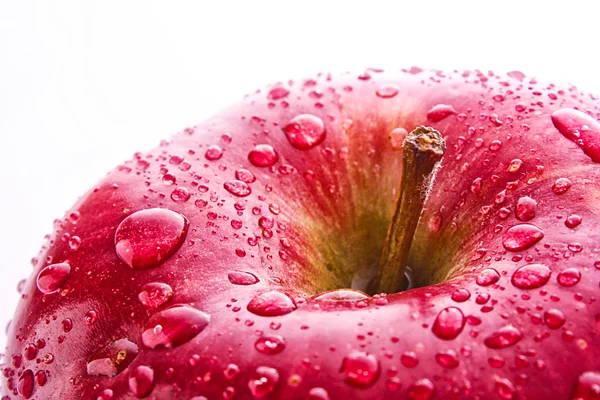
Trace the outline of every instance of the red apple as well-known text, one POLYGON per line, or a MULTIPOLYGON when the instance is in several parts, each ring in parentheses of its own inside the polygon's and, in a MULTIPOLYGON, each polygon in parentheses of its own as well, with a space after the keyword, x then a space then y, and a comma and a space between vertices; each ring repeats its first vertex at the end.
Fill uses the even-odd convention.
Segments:
POLYGON ((249 96, 239 104, 116 168, 68 212, 36 259, 8 334, 8 344, 3 362, 2 399, 303 399, 599 399, 600 391, 600 307, 596 297, 600 272, 600 122, 600 100, 573 87, 542 83, 518 73, 444 72, 413 69, 393 72, 371 69, 362 74, 320 75, 312 79, 286 82, 249 96))

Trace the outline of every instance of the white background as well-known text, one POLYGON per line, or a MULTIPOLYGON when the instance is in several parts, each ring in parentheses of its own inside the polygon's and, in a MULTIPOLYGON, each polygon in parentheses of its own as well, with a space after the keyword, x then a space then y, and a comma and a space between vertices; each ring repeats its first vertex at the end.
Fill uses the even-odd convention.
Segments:
MULTIPOLYGON (((149 149, 176 131, 200 121, 257 88, 283 79, 309 76, 318 71, 360 70, 370 66, 397 68, 415 65, 438 68, 474 68, 501 71, 517 69, 540 78, 575 84, 595 93, 600 93, 600 57, 598 53, 598 11, 593 1, 450 1, 398 0, 382 2, 320 1, 227 2, 223 1, 98 1, 0 0, 0 331, 11 317, 17 300, 16 283, 32 271, 29 262, 52 227, 53 218, 61 217, 77 197, 115 165, 131 156, 135 151, 149 149)), ((0 333, 0 352, 6 338, 0 333)))

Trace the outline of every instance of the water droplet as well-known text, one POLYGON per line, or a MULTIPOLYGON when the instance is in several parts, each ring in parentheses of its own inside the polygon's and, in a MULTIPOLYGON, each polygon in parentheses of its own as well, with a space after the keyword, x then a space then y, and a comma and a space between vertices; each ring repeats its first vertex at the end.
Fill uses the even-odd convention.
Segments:
POLYGON ((490 335, 484 340, 484 344, 488 347, 492 349, 500 349, 508 347, 514 345, 522 339, 523 335, 521 331, 515 327, 511 325, 507 325, 499 329, 495 332, 490 335))
POLYGON ((253 192, 250 187, 246 182, 239 180, 231 180, 224 183, 223 187, 230 193, 238 197, 244 197, 249 195, 253 192))
POLYGON ((287 295, 283 293, 274 291, 270 291, 259 295, 253 298, 249 303, 247 307, 248 311, 256 315, 263 316, 280 316, 293 312, 297 307, 293 300, 287 295))
POLYGON ((449 307, 442 310, 437 316, 433 324, 432 331, 438 338, 445 340, 454 340, 462 331, 465 324, 465 319, 461 310, 455 307, 449 307))
POLYGON ((582 217, 578 215, 573 214, 568 216, 565 221, 565 226, 571 229, 573 229, 581 224, 582 220, 582 217))
POLYGON ((517 202, 515 213, 516 218, 520 220, 525 222, 530 220, 534 218, 536 214, 537 202, 529 197, 525 196, 520 198, 517 202))
POLYGON ((309 392, 305 400, 330 400, 330 398, 326 390, 322 388, 316 387, 318 388, 312 388, 309 392))
POLYGON ((268 355, 275 355, 281 353, 285 348, 286 344, 285 340, 282 336, 276 335, 269 335, 260 337, 255 343, 256 350, 263 354, 268 355))
POLYGON ((560 195, 561 195, 565 193, 571 188, 572 184, 572 182, 567 178, 558 178, 554 183, 552 189, 555 194, 560 195))
POLYGON ((203 312, 190 306, 184 305, 177 305, 154 314, 148 321, 142 334, 142 341, 145 346, 149 348, 170 348, 179 346, 191 340, 206 328, 210 321, 210 316, 203 312))
POLYGON ((508 169, 507 167, 507 172, 517 172, 521 167, 523 163, 524 162, 520 159, 513 159, 510 163, 508 169))
POLYGON ((411 400, 429 400, 433 398, 436 390, 434 384, 428 379, 424 378, 418 380, 409 387, 408 392, 408 398, 411 400))
POLYGON ((407 368, 412 368, 416 367, 419 363, 419 359, 415 353, 411 351, 406 351, 408 352, 405 352, 401 355, 400 360, 403 366, 407 368))
POLYGON ((477 275, 476 279, 476 283, 480 286, 488 286, 493 284, 497 282, 500 278, 500 274, 495 269, 491 268, 487 268, 480 271, 477 275))
POLYGON ((141 398, 147 397, 153 391, 154 383, 154 373, 153 369, 147 366, 138 366, 130 373, 128 382, 129 386, 129 389, 136 397, 141 398))
POLYGON ((68 263, 59 263, 50 265, 41 270, 38 275, 36 280, 37 288, 44 294, 49 294, 57 292, 66 282, 70 275, 71 269, 68 263))
POLYGON ((23 352, 24 357, 28 360, 32 360, 33 359, 37 356, 38 350, 35 344, 31 343, 27 345, 26 345, 23 352))
POLYGON ((163 175, 162 181, 165 186, 171 186, 175 184, 176 182, 176 178, 173 174, 167 173, 163 175))
POLYGON ((516 389, 514 385, 510 380, 501 378, 496 378, 495 385, 496 393, 503 399, 507 400, 511 400, 516 398, 516 389))
POLYGON ((69 247, 73 250, 77 250, 81 245, 82 241, 80 237, 76 236, 72 236, 68 241, 68 243, 69 247))
POLYGON ((248 387, 254 398, 259 399, 264 398, 274 391, 279 380, 279 374, 276 369, 264 366, 260 366, 252 373, 248 383, 248 387))
POLYGON ((326 136, 326 132, 324 124, 321 118, 310 114, 302 114, 293 118, 288 124, 283 127, 283 130, 286 135, 289 142, 295 149, 306 150, 311 149, 324 141, 326 136))
POLYGON ((511 281, 514 286, 521 289, 533 289, 538 288, 544 285, 549 281, 551 274, 551 269, 542 264, 529 264, 519 268, 513 273, 511 281))
POLYGON ((554 309, 548 309, 544 314, 544 321, 547 326, 552 329, 557 329, 563 326, 566 320, 565 316, 560 310, 554 309))
POLYGON ((288 96, 290 92, 289 90, 282 86, 275 86, 269 91, 267 96, 269 100, 279 100, 284 98, 288 96))
POLYGON ((551 118, 554 125, 563 136, 572 141, 582 148, 583 152, 592 159, 596 163, 600 162, 600 123, 590 116, 579 110, 563 108, 552 113, 551 118))
POLYGON ((374 384, 379 377, 380 373, 380 366, 378 358, 371 354, 359 351, 353 351, 343 359, 342 365, 340 371, 345 375, 345 382, 354 387, 361 388, 366 388, 374 384))
POLYGON ((173 190, 171 194, 171 198, 174 202, 178 203, 182 203, 187 201, 190 199, 191 195, 188 189, 184 187, 178 187, 173 190))
POLYGON ((169 301, 173 295, 173 289, 168 284, 156 282, 152 282, 144 285, 138 295, 138 299, 141 303, 147 307, 154 308, 160 307, 169 301))
POLYGON ((452 300, 456 301, 457 302, 462 302, 466 301, 470 298, 471 294, 467 289, 461 288, 454 291, 451 296, 452 300))
POLYGON ((436 354, 435 357, 437 363, 444 368, 448 369, 452 369, 458 367, 459 363, 458 355, 455 351, 451 350, 444 350, 446 351, 441 351, 436 354))
POLYGON ((387 84, 389 85, 383 85, 379 87, 376 91, 376 95, 381 98, 391 98, 395 97, 398 93, 399 92, 399 88, 395 85, 391 84, 387 84))
POLYGON ((279 157, 277 153, 272 146, 265 144, 261 144, 256 146, 255 146, 253 150, 248 154, 248 158, 251 163, 255 166, 260 167, 269 167, 273 165, 277 162, 279 157))
POLYGON ((457 113, 451 105, 443 104, 437 104, 430 109, 427 114, 427 119, 432 122, 438 122, 444 119, 453 114, 457 113))
POLYGON ((84 316, 84 319, 85 323, 89 326, 93 325, 97 320, 98 316, 97 312, 93 310, 89 310, 84 316))
POLYGON ((567 268, 559 273, 557 277, 557 282, 561 285, 567 287, 571 287, 575 285, 580 281, 581 277, 580 271, 574 268, 567 268))
POLYGON ((32 396, 34 388, 34 378, 33 371, 27 368, 21 375, 18 381, 17 386, 17 391, 23 398, 28 399, 32 396))
POLYGON ((235 175, 236 179, 243 182, 248 183, 252 183, 256 181, 256 178, 254 174, 250 171, 246 169, 242 168, 241 168, 237 170, 236 169, 235 175))
POLYGON ((248 272, 238 271, 233 271, 228 274, 228 278, 231 283, 237 285, 252 285, 258 283, 260 279, 253 274, 248 272))
POLYGON ((47 375, 45 371, 41 370, 40 370, 36 372, 35 377, 35 383, 39 386, 44 386, 47 382, 47 375))
POLYGON ((489 148, 490 150, 495 152, 495 151, 499 150, 502 146, 502 142, 499 140, 493 140, 490 145, 489 148))
POLYGON ((511 227, 503 233, 502 243, 505 249, 512 252, 523 250, 531 247, 540 241, 544 236, 543 230, 531 224, 520 224, 511 227))
POLYGON ((577 400, 598 400, 600 397, 600 372, 595 372, 589 371, 583 373, 578 377, 572 394, 570 399, 577 400))
POLYGON ((67 318, 62 321, 63 332, 67 333, 71 331, 73 327, 73 323, 71 319, 69 318, 67 318))
POLYGON ((345 302, 363 300, 368 299, 370 296, 361 291, 357 290, 345 289, 338 289, 325 292, 317 295, 312 298, 313 301, 338 302, 345 302))
POLYGON ((144 269, 158 266, 177 251, 183 243, 188 229, 188 220, 180 214, 166 209, 154 208, 135 212, 123 220, 117 229, 115 236, 116 251, 119 258, 133 269, 144 269))
POLYGON ((223 152, 222 148, 217 145, 212 145, 207 148, 207 149, 205 153, 205 158, 210 161, 214 161, 219 159, 223 156, 223 152))

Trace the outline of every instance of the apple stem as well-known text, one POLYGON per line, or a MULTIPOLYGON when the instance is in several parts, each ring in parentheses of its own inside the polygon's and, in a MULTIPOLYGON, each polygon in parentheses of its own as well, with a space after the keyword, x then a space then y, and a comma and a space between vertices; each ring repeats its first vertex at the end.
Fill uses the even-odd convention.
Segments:
POLYGON ((440 133, 435 129, 421 126, 415 129, 407 135, 403 143, 402 173, 399 193, 391 223, 388 229, 385 243, 380 260, 378 272, 371 286, 371 293, 396 293, 404 288, 404 274, 411 245, 416 228, 436 172, 436 167, 439 163, 445 151, 445 142, 440 133))

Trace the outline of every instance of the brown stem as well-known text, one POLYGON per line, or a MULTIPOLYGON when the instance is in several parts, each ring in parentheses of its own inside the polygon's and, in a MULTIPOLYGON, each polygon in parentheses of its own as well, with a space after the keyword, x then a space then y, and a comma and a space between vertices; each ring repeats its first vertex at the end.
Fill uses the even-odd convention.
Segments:
POLYGON ((402 175, 400 186, 400 190, 391 224, 388 229, 387 235, 379 266, 378 273, 371 287, 371 293, 396 293, 403 287, 404 275, 407 260, 414 234, 435 174, 436 166, 442 158, 445 151, 445 142, 439 132, 432 128, 426 127, 418 127, 409 133, 403 143, 402 175))

